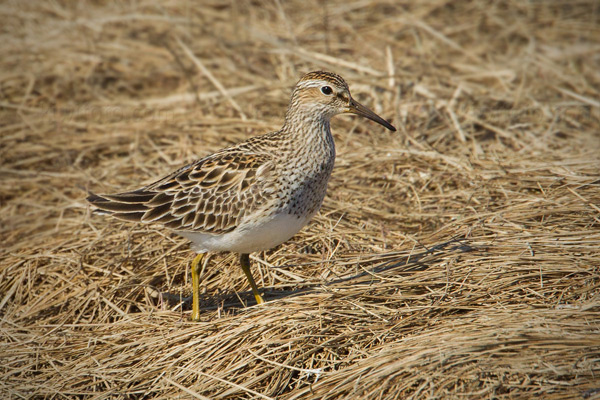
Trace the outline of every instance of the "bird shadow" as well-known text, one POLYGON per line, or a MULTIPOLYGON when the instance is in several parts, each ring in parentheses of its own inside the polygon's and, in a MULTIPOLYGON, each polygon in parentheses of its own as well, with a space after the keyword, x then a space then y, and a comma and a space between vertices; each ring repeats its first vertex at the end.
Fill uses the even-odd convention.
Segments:
POLYGON ((351 282, 355 285, 371 285, 376 281, 382 279, 380 275, 393 270, 397 270, 398 275, 406 275, 416 272, 425 270, 434 264, 452 255, 477 251, 482 250, 468 243, 468 239, 463 237, 456 237, 447 241, 428 247, 421 244, 424 250, 420 252, 407 255, 401 255, 396 252, 379 254, 367 260, 356 261, 362 270, 362 272, 347 276, 338 278, 325 283, 320 283, 291 290, 280 290, 267 292, 267 295, 271 301, 275 295, 276 298, 288 298, 316 291, 316 287, 332 287, 351 282), (367 277, 371 279, 363 279, 367 277))
MULTIPOLYGON (((423 251, 406 255, 395 252, 374 255, 370 259, 357 261, 356 265, 363 270, 355 274, 337 278, 325 283, 315 283, 305 284, 300 287, 295 284, 293 288, 288 289, 284 288, 263 287, 264 298, 268 301, 287 299, 311 293, 322 292, 323 288, 333 288, 340 285, 351 283, 355 285, 371 285, 378 280, 384 279, 380 276, 395 271, 397 275, 406 275, 425 270, 434 264, 450 256, 482 250, 470 244, 468 239, 464 237, 455 237, 446 241, 427 247, 421 244, 423 251)), ((200 296, 200 310, 207 311, 219 309, 230 314, 235 314, 247 308, 256 304, 252 291, 238 292, 225 291, 217 294, 205 295, 200 296)), ((167 293, 161 293, 161 301, 165 301, 170 304, 178 304, 185 310, 191 309, 191 296, 182 298, 178 295, 174 295, 167 293)), ((278 268, 288 268, 296 265, 286 265, 278 268)))

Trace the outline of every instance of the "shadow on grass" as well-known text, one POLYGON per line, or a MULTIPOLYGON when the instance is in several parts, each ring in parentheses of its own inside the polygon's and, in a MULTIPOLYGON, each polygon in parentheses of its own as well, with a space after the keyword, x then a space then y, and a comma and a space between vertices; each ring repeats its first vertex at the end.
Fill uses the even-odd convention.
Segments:
MULTIPOLYGON (((290 289, 275 289, 267 287, 261 288, 266 301, 270 301, 294 297, 316 292, 316 287, 334 287, 338 285, 349 283, 356 285, 371 285, 375 281, 380 279, 379 275, 396 270, 396 274, 405 275, 424 270, 450 256, 479 250, 468 243, 468 239, 463 237, 456 237, 428 248, 423 245, 424 251, 408 255, 402 255, 398 252, 378 254, 367 260, 359 260, 355 263, 364 270, 354 275, 343 277, 324 283, 308 283, 299 288, 297 284, 290 285, 290 289)), ((202 296, 200 298, 201 310, 207 311, 219 308, 230 313, 235 313, 245 308, 256 304, 251 290, 244 292, 227 292, 202 296)), ((163 300, 171 304, 182 303, 184 310, 189 310, 191 306, 191 296, 182 298, 178 295, 174 295, 167 293, 162 293, 163 300)), ((278 268, 285 268, 291 265, 286 265, 278 268)))

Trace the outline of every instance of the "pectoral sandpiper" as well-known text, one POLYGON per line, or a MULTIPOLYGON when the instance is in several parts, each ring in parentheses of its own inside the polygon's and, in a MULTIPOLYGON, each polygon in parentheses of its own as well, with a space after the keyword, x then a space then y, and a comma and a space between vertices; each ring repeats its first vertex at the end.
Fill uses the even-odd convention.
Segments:
POLYGON ((192 320, 199 320, 199 271, 204 254, 209 251, 217 252, 228 251, 239 253, 241 266, 250 284, 257 303, 264 303, 250 271, 249 253, 269 249, 288 240, 307 224, 322 204, 335 159, 334 141, 330 129, 330 119, 337 114, 352 113, 365 117, 395 132, 392 125, 352 98, 347 84, 338 74, 316 71, 305 74, 294 88, 283 126, 279 131, 251 138, 237 145, 224 149, 185 166, 152 184, 136 190, 115 194, 100 195, 90 194, 87 200, 99 209, 121 220, 161 224, 191 241, 192 247, 198 254, 192 262, 193 301, 192 320))

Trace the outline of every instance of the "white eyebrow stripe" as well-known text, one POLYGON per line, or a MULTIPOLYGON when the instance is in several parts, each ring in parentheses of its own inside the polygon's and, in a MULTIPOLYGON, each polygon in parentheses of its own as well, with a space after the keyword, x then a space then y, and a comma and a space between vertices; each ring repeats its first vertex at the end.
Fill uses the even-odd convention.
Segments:
POLYGON ((297 88, 303 88, 318 87, 329 84, 329 83, 323 80, 307 80, 300 82, 297 86, 297 88))

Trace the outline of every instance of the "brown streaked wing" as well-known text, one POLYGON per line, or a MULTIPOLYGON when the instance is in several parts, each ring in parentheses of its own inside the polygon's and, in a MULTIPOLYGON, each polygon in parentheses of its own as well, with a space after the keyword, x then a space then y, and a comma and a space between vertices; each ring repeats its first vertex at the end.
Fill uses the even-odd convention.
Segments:
POLYGON ((229 232, 236 228, 243 217, 251 213, 269 198, 273 191, 267 189, 272 171, 272 156, 268 154, 249 154, 240 150, 228 149, 189 165, 144 188, 144 192, 155 193, 155 197, 144 205, 151 207, 142 218, 142 222, 163 222, 179 230, 219 234, 229 232))
POLYGON ((158 223, 175 230, 220 234, 234 230, 243 218, 269 200, 273 193, 270 176, 273 170, 272 155, 265 152, 255 153, 246 148, 229 148, 190 164, 143 188, 128 192, 101 196, 90 193, 88 200, 98 208, 122 220, 149 223, 158 223))

